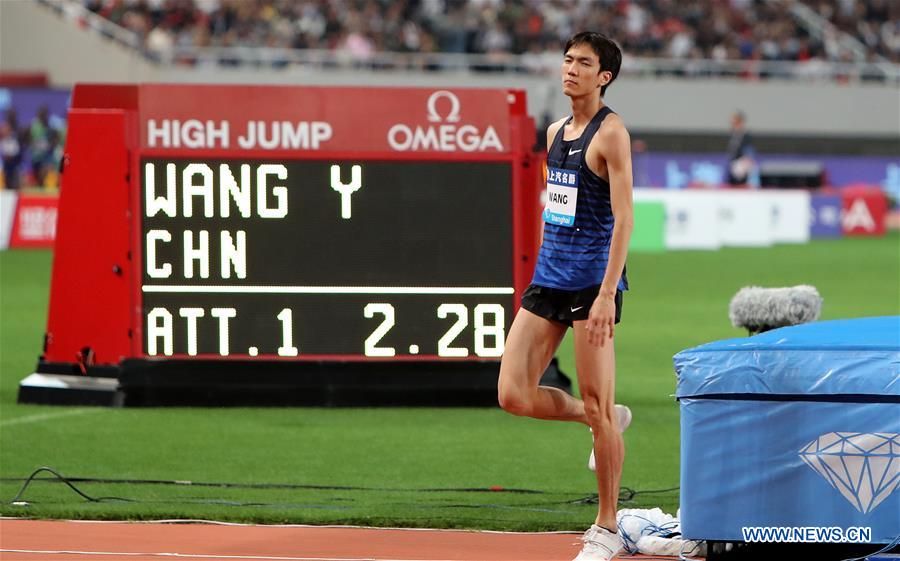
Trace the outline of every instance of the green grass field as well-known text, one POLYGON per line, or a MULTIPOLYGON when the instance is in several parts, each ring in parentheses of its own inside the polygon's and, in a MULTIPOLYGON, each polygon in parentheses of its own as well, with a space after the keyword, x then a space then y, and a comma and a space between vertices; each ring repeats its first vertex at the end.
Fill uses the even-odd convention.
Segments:
MULTIPOLYGON (((584 500, 596 493, 593 476, 585 467, 590 444, 589 434, 582 426, 515 418, 497 409, 324 409, 320 408, 146 409, 70 408, 16 405, 17 383, 34 369, 45 327, 51 256, 49 252, 0 251, 0 501, 0 515, 14 516, 125 519, 198 518, 276 523, 325 523, 532 530, 581 529, 593 518, 595 506, 584 500), (9 505, 25 478, 38 466, 51 466, 66 476, 105 479, 176 480, 239 484, 219 486, 84 482, 77 485, 87 495, 130 499, 89 502, 62 484, 38 480, 26 492, 27 507, 9 505), (538 491, 530 493, 487 491, 491 486, 538 491)), ((783 286, 806 283, 815 285, 824 298, 823 319, 900 314, 900 237, 895 233, 885 238, 818 241, 805 246, 631 255, 628 266, 632 289, 625 299, 622 322, 617 331, 617 401, 631 406, 636 417, 626 435, 626 456, 622 485, 642 492, 620 503, 620 508, 658 506, 674 514, 678 503, 678 491, 647 492, 675 487, 679 484, 679 418, 671 356, 681 350, 708 341, 746 335, 728 323, 727 308, 730 298, 743 285, 783 286)), ((565 340, 559 354, 563 370, 574 375, 571 341, 565 340)))

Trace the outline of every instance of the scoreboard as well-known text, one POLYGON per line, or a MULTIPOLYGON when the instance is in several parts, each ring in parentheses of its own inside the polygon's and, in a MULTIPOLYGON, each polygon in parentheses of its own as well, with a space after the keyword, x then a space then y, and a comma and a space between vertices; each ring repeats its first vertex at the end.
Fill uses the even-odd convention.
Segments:
POLYGON ((292 364, 301 372, 303 363, 386 365, 411 362, 494 365, 495 371, 520 295, 530 279, 537 245, 541 162, 532 149, 536 133, 522 91, 481 89, 351 88, 150 84, 75 86, 63 166, 60 209, 45 349, 37 369, 42 372, 117 376, 133 364, 218 365, 253 377, 254 364, 292 364))
POLYGON ((144 160, 142 234, 144 264, 141 281, 145 352, 148 356, 295 357, 337 358, 390 357, 500 357, 506 329, 513 313, 512 220, 507 208, 511 199, 510 165, 497 162, 398 162, 361 160, 351 163, 314 160, 273 163, 262 161, 176 161, 144 160))

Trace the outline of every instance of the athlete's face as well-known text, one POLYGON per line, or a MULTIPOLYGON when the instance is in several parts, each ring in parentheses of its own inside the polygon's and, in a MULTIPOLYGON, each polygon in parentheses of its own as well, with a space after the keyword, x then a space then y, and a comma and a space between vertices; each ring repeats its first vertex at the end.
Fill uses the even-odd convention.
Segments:
POLYGON ((603 85, 607 84, 612 79, 611 71, 601 71, 599 57, 588 44, 578 44, 573 46, 565 53, 562 68, 562 79, 563 93, 570 97, 578 97, 597 93, 603 85))

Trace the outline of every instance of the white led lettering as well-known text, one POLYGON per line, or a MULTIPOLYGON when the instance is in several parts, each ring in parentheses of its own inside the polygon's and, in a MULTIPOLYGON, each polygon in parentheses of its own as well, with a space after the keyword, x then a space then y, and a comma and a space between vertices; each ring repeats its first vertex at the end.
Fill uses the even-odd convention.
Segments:
POLYGON ((221 164, 219 168, 219 179, 220 187, 219 192, 220 206, 220 213, 221 217, 226 218, 230 216, 230 201, 233 200, 239 211, 242 217, 247 218, 251 217, 251 187, 250 182, 251 170, 249 165, 245 164, 240 166, 240 185, 236 181, 229 165, 225 164, 221 164))
POLYGON ((188 217, 193 217, 193 211, 192 204, 194 196, 198 196, 203 197, 204 216, 209 218, 214 216, 213 188, 213 171, 207 164, 193 163, 186 166, 182 175, 182 180, 183 216, 188 217), (193 184, 194 178, 199 175, 201 178, 201 183, 197 184, 193 184))
POLYGON ((193 231, 187 230, 183 233, 184 245, 184 278, 193 278, 194 274, 194 261, 199 262, 200 274, 200 278, 209 278, 209 232, 205 230, 199 231, 199 245, 195 248, 193 245, 193 231))
POLYGON ((156 197, 155 168, 155 164, 148 162, 145 166, 145 212, 147 217, 154 217, 159 211, 163 211, 168 217, 175 217, 177 213, 177 204, 175 174, 175 165, 170 163, 166 165, 167 178, 166 181, 166 192, 165 196, 156 197))
POLYGON ((287 189, 283 186, 276 186, 272 187, 272 192, 277 202, 275 207, 271 208, 267 206, 267 175, 274 175, 281 180, 286 180, 288 176, 286 166, 278 164, 261 164, 257 170, 257 211, 260 217, 265 218, 282 218, 287 215, 287 189))
POLYGON ((227 279, 231 278, 231 272, 233 269, 238 279, 246 279, 246 232, 242 230, 236 231, 236 243, 229 231, 221 231, 221 275, 223 279, 227 279))
POLYGON ((343 184, 341 177, 341 170, 339 165, 332 165, 330 169, 331 187, 333 189, 341 194, 341 218, 346 219, 351 219, 351 195, 362 187, 361 166, 355 164, 351 168, 351 179, 349 184, 343 184))
POLYGON ((170 263, 165 263, 161 266, 157 266, 156 259, 156 242, 171 242, 172 238, 171 234, 165 230, 151 230, 147 232, 146 243, 146 263, 148 275, 152 278, 169 278, 172 273, 172 267, 170 263))
POLYGON ((226 357, 229 353, 229 319, 236 317, 236 308, 212 308, 211 315, 219 320, 219 354, 226 357))
POLYGON ((149 312, 147 320, 147 343, 148 355, 155 356, 159 354, 158 349, 158 339, 162 338, 163 355, 169 356, 173 355, 172 314, 163 308, 155 308, 149 312))
POLYGON ((187 320, 187 348, 189 356, 193 356, 197 355, 197 318, 205 316, 204 310, 201 308, 179 308, 179 315, 187 320))

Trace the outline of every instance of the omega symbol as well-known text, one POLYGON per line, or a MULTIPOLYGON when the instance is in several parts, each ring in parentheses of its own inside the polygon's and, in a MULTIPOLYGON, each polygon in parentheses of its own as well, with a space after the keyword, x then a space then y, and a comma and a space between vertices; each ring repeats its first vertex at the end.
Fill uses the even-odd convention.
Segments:
POLYGON ((450 91, 444 90, 440 90, 432 93, 427 102, 428 117, 428 121, 436 123, 442 121, 441 115, 437 112, 437 101, 441 98, 447 98, 450 103, 450 110, 445 120, 450 123, 454 123, 460 120, 459 112, 460 108, 460 103, 458 97, 450 91))

